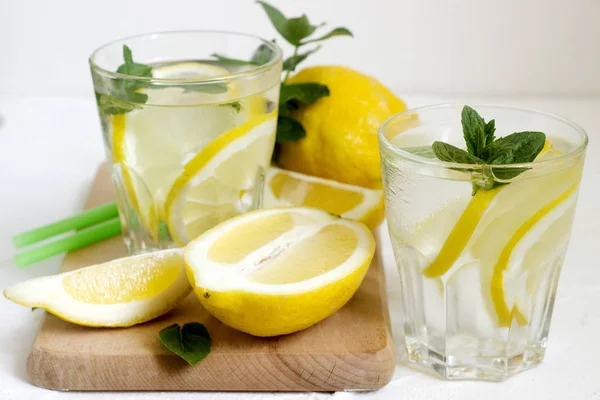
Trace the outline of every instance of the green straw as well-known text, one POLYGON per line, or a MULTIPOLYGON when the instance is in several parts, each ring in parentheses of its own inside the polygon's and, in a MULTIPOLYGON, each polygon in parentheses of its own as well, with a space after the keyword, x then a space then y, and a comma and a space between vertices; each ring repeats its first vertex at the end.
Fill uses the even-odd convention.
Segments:
MULTIPOLYGON (((121 226, 119 218, 117 217, 81 230, 74 234, 23 252, 14 256, 14 262, 17 267, 21 268, 56 255, 66 252, 75 250, 93 243, 104 240, 113 236, 118 235, 121 231, 121 226)), ((57 223, 59 224, 63 223, 67 220, 57 223)))
POLYGON ((17 235, 13 237, 13 243, 16 248, 21 248, 60 234, 74 230, 82 229, 95 224, 117 217, 118 213, 116 203, 111 203, 87 210, 79 214, 51 224, 26 232, 17 235))

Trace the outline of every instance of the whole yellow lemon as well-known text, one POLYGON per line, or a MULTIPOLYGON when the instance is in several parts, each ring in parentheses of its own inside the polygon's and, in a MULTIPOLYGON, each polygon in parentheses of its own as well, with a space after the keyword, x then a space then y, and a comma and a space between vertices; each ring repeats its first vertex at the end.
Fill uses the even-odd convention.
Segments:
POLYGON ((310 105, 304 106, 292 113, 292 117, 301 123, 306 131, 306 137, 298 141, 278 145, 277 163, 283 168, 303 173, 370 188, 381 188, 381 176, 377 132, 382 123, 392 115, 406 110, 406 104, 375 79, 346 67, 340 66, 317 66, 304 69, 288 80, 287 84, 312 82, 327 85, 331 95, 322 98, 310 105))

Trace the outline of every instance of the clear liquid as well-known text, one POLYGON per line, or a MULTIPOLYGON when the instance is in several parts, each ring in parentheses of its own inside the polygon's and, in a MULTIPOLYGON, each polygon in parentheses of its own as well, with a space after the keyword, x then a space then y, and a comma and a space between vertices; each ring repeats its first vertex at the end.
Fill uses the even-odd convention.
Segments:
MULTIPOLYGON (((426 367, 449 379, 477 379, 502 380, 518 371, 537 365, 543 358, 557 284, 570 233, 583 161, 581 157, 568 164, 546 166, 544 171, 527 171, 522 178, 502 187, 486 209, 463 249, 458 249, 456 259, 443 255, 443 247, 460 248, 446 245, 468 207, 473 202, 471 176, 464 172, 445 170, 402 160, 390 150, 382 148, 388 224, 402 286, 405 338, 409 361, 426 367), (448 269, 435 275, 429 268, 433 265, 446 265, 439 260, 446 261, 448 269), (508 254, 506 266, 499 261, 508 254), (554 201, 562 195, 562 201, 554 201)), ((461 234, 454 233, 455 237, 466 236, 464 228, 461 234)), ((411 142, 409 137, 408 144, 412 146, 425 144, 411 142)))
MULTIPOLYGON (((279 85, 267 87, 266 82, 248 81, 210 87, 192 87, 183 85, 153 86, 137 90, 149 96, 145 104, 124 103, 121 99, 113 99, 134 109, 124 114, 112 115, 100 112, 107 158, 111 161, 113 178, 127 246, 131 253, 171 247, 184 244, 173 242, 173 221, 166 206, 166 202, 177 179, 186 173, 186 165, 212 142, 231 131, 267 114, 275 115, 278 101, 279 85)), ((267 156, 260 159, 243 157, 236 174, 243 174, 243 183, 234 188, 240 195, 235 198, 218 200, 232 205, 212 216, 213 225, 231 217, 258 207, 260 203, 263 176, 268 166, 275 139, 275 131, 269 140, 262 141, 263 151, 267 156)), ((195 73, 219 73, 218 68, 224 68, 233 74, 243 67, 219 64, 213 60, 163 63, 152 65, 154 78, 158 72, 167 77, 171 74, 184 74, 176 77, 193 78, 195 73), (196 71, 195 63, 202 63, 205 67, 196 71)), ((207 193, 206 197, 223 196, 218 193, 207 193)))

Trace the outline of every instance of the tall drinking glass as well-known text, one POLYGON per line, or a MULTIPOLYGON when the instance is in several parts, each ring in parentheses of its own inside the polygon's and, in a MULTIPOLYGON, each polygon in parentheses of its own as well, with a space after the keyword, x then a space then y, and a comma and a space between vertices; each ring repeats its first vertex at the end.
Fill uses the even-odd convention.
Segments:
POLYGON ((489 167, 445 162, 437 159, 430 148, 434 141, 443 141, 465 149, 461 119, 461 105, 441 105, 414 109, 390 118, 382 127, 379 134, 388 225, 401 282, 404 317, 405 342, 409 362, 433 371, 447 379, 477 379, 498 381, 539 364, 544 356, 558 281, 569 239, 587 143, 586 133, 578 126, 558 116, 531 110, 494 106, 473 106, 487 122, 495 118, 498 138, 520 131, 540 131, 546 134, 547 144, 533 163, 489 167))
POLYGON ((249 35, 227 32, 188 31, 149 34, 117 40, 98 49, 89 57, 107 157, 110 165, 126 244, 131 253, 182 245, 225 219, 258 207, 260 203, 264 173, 270 162, 275 139, 279 90, 282 65, 282 53, 274 43, 249 35))

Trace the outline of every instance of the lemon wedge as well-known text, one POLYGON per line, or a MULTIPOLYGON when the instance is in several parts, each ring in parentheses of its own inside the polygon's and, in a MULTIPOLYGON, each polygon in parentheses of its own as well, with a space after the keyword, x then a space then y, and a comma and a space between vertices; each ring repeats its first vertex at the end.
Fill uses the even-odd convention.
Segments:
POLYGON ((337 215, 362 222, 373 230, 380 224, 384 217, 384 206, 383 191, 365 188, 285 170, 274 167, 270 167, 266 178, 264 194, 264 206, 268 208, 280 206, 301 206, 316 207, 337 215))
POLYGON ((183 173, 178 176, 166 197, 165 207, 169 229, 172 237, 178 244, 183 245, 210 228, 227 219, 257 206, 256 201, 260 197, 257 192, 262 188, 256 186, 258 176, 264 173, 263 169, 269 164, 274 144, 277 118, 274 112, 256 118, 222 135, 205 147, 186 164, 183 173))
MULTIPOLYGON (((129 204, 144 226, 156 240, 158 233, 158 220, 163 218, 162 206, 170 186, 183 171, 184 165, 202 149, 222 134, 264 112, 264 107, 258 107, 259 102, 264 106, 264 99, 258 95, 239 100, 241 111, 224 104, 238 100, 239 90, 235 84, 217 84, 219 89, 215 92, 190 89, 183 83, 179 86, 140 88, 148 97, 147 103, 126 114, 112 116, 112 150, 113 168, 120 169, 120 174, 116 174, 122 183, 129 204)), ((196 62, 185 62, 153 68, 153 78, 187 80, 210 79, 230 74, 228 70, 215 65, 196 62)))
POLYGON ((231 219, 206 232, 187 246, 185 252, 185 261, 190 282, 202 305, 215 317, 231 327, 256 336, 273 336, 290 333, 309 327, 337 311, 351 298, 364 278, 375 250, 375 241, 370 231, 364 224, 338 217, 318 209, 303 207, 290 207, 254 211, 231 219))
POLYGON ((4 290, 5 297, 20 305, 42 308, 62 319, 80 325, 95 327, 126 327, 145 322, 168 312, 187 296, 191 290, 185 271, 182 250, 171 249, 158 252, 128 257, 56 275, 32 279, 15 285, 4 290))

